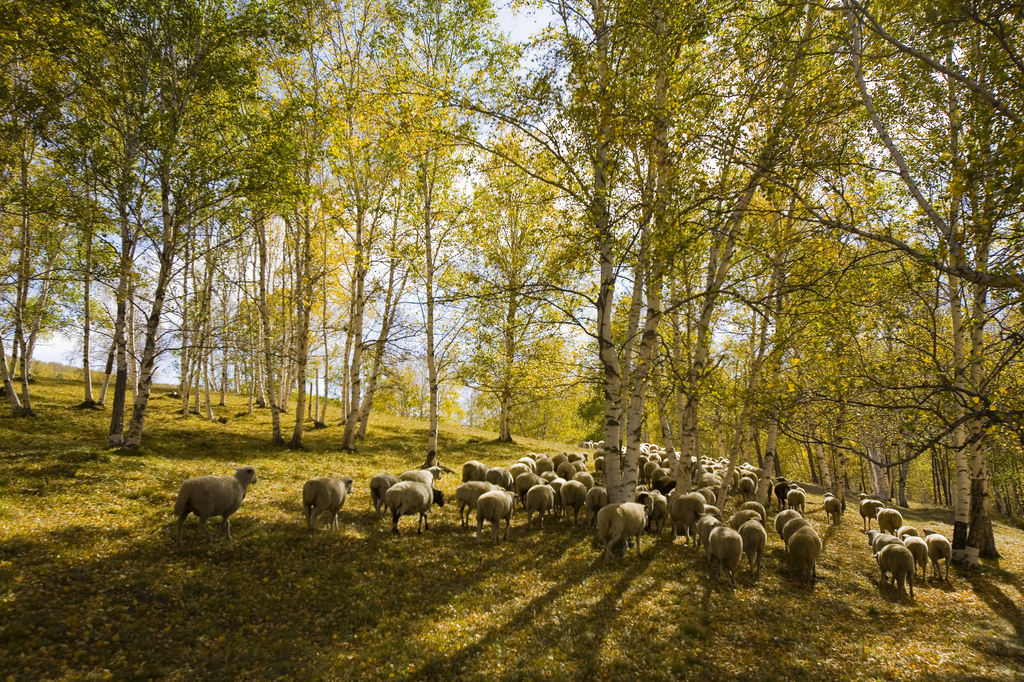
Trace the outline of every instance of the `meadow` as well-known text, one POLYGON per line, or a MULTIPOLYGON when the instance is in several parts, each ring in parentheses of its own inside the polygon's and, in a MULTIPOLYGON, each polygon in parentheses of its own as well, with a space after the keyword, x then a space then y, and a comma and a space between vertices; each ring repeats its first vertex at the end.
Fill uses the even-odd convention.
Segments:
MULTIPOLYGON (((952 568, 950 584, 917 580, 913 601, 880 581, 853 504, 838 526, 828 526, 819 494, 809 494, 808 515, 825 541, 814 588, 802 585, 773 530, 759 581, 743 570, 734 589, 709 570, 702 554, 665 532, 644 538, 642 551, 605 563, 587 527, 563 520, 524 530, 525 515, 516 514, 509 542, 493 547, 459 525, 455 506, 433 511, 430 530, 417 536, 412 516, 400 521, 401 537, 392 537, 389 519, 376 519, 369 500, 368 479, 380 471, 399 473, 423 463, 426 425, 376 414, 356 454, 338 450, 342 432, 335 413, 328 428, 307 432, 304 451, 271 447, 268 411, 247 416, 240 398, 214 410, 227 424, 178 415, 179 402, 156 391, 141 452, 131 455, 103 449, 109 412, 76 409, 81 387, 74 381, 50 378, 34 384, 36 420, 0 417, 0 670, 7 680, 167 679, 436 680, 1020 680, 1024 673, 1024 533, 996 519, 995 534, 1003 558, 972 569, 952 568), (183 549, 175 546, 172 507, 179 484, 190 476, 231 473, 242 464, 254 465, 259 479, 232 520, 233 541, 206 542, 192 517, 186 524, 183 549), (300 492, 303 481, 314 475, 348 476, 355 482, 336 531, 304 529, 300 492)), ((526 440, 499 445, 487 431, 441 427, 440 461, 458 472, 466 459, 505 466, 527 453, 564 451, 567 445, 526 440)), ((907 522, 951 534, 952 511, 918 504, 903 512, 907 522)), ((450 496, 460 481, 450 474, 439 485, 450 496)))

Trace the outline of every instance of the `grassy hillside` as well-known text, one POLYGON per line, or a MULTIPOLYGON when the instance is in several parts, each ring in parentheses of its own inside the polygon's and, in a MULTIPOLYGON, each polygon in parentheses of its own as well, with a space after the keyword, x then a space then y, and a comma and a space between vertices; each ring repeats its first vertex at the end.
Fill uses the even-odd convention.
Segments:
MULTIPOLYGON (((630 555, 606 565, 585 529, 563 521, 528 532, 523 515, 515 516, 510 542, 495 548, 459 528, 453 507, 432 514, 431 529, 417 537, 411 516, 401 521, 402 537, 392 538, 388 520, 375 521, 366 484, 374 472, 412 469, 423 462, 424 424, 376 416, 358 454, 339 453, 340 427, 307 433, 308 450, 297 452, 268 446, 269 415, 239 416, 241 401, 219 410, 227 425, 176 416, 177 400, 155 397, 142 453, 131 457, 103 450, 108 412, 76 410, 79 386, 51 379, 35 385, 37 420, 0 419, 0 668, 8 679, 668 680, 1019 679, 1024 669, 1024 543, 1021 532, 997 523, 995 533, 1003 559, 972 571, 951 570, 952 585, 918 581, 915 600, 902 599, 879 579, 853 508, 838 527, 827 527, 820 497, 811 494, 807 512, 825 541, 814 590, 800 585, 778 538, 771 532, 761 579, 755 583, 744 571, 735 590, 714 578, 701 555, 668 535, 644 538, 644 558, 630 555), (234 540, 211 545, 199 534, 194 516, 186 525, 184 550, 173 544, 173 500, 182 479, 207 473, 229 474, 240 464, 253 464, 259 478, 232 523, 234 540), (309 476, 335 474, 355 479, 354 492, 341 514, 341 529, 310 534, 302 526, 300 487, 309 476)), ((441 431, 442 461, 453 468, 470 459, 506 465, 529 451, 562 449, 553 443, 495 444, 491 434, 460 428, 441 431)), ((907 522, 951 532, 949 511, 915 506, 907 522)), ((447 476, 440 486, 450 495, 459 482, 447 476)))

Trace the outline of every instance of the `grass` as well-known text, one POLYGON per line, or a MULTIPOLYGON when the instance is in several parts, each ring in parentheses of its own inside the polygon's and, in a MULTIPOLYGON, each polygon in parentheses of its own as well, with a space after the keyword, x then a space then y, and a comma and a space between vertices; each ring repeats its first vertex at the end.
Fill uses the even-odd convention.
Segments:
MULTIPOLYGON (((243 403, 232 401, 216 415, 230 418, 226 425, 177 416, 178 401, 155 397, 142 452, 134 457, 104 449, 108 412, 76 410, 80 387, 66 381, 42 380, 34 386, 37 420, 0 419, 0 668, 7 679, 639 680, 1019 680, 1024 670, 1024 534, 998 523, 994 531, 1003 559, 972 570, 952 569, 952 585, 918 581, 913 602, 880 584, 855 509, 829 528, 818 495, 809 495, 808 514, 825 541, 814 589, 800 585, 778 538, 771 532, 760 582, 743 573, 735 590, 714 578, 701 555, 665 534, 644 539, 644 558, 630 555, 606 565, 585 530, 562 521, 528 532, 517 514, 509 543, 494 548, 461 529, 451 506, 433 514, 431 529, 417 537, 411 516, 401 521, 402 537, 391 537, 388 520, 375 521, 366 486, 374 472, 407 470, 422 464, 426 430, 422 423, 376 415, 357 455, 338 451, 338 427, 307 432, 304 452, 270 447, 268 414, 238 417, 243 403), (231 472, 240 464, 254 464, 259 478, 232 523, 234 541, 209 544, 198 532, 194 516, 186 524, 184 550, 174 546, 172 506, 179 483, 189 476, 231 472), (310 475, 347 475, 356 481, 338 530, 309 534, 302 526, 300 486, 310 475)), ((529 451, 562 449, 551 443, 498 444, 485 432, 457 427, 440 431, 442 461, 455 469, 467 458, 506 465, 529 451)), ((949 510, 915 505, 906 520, 951 534, 949 510)), ((441 485, 450 495, 458 483, 451 475, 441 485)))

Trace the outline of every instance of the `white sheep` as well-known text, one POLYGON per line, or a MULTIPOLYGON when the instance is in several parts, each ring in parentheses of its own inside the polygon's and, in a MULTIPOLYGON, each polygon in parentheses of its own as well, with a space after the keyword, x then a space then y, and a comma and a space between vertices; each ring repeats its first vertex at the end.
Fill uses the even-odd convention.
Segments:
POLYGON ((891 544, 897 544, 904 545, 903 541, 893 535, 873 530, 868 531, 868 543, 872 548, 872 553, 877 554, 885 546, 891 544))
POLYGON ((576 467, 570 462, 566 461, 558 465, 555 470, 559 477, 570 481, 577 472, 576 467))
POLYGON ((521 504, 525 507, 527 493, 532 487, 543 484, 543 480, 536 474, 531 472, 526 472, 515 479, 515 493, 519 496, 521 504))
POLYGON ((673 538, 683 534, 686 538, 686 544, 690 544, 691 539, 696 543, 697 521, 705 512, 705 500, 703 496, 697 493, 688 493, 681 495, 676 495, 669 500, 668 509, 673 526, 673 538))
POLYGON ((710 514, 704 514, 698 519, 696 529, 697 533, 696 537, 695 548, 704 547, 706 553, 710 533, 717 527, 725 525, 721 520, 710 514))
POLYGON ((257 481, 254 468, 250 466, 245 466, 236 470, 234 476, 202 476, 186 480, 180 486, 173 511, 177 517, 176 535, 178 546, 182 545, 181 531, 186 518, 194 512, 199 519, 199 527, 210 541, 214 540, 207 527, 207 520, 212 516, 221 516, 222 520, 216 536, 225 533, 227 538, 231 539, 229 518, 240 506, 245 497, 249 486, 257 481))
POLYGON ((570 478, 583 484, 587 491, 595 485, 594 477, 588 472, 585 471, 581 472, 577 472, 570 478))
POLYGON ((587 491, 586 504, 588 516, 588 525, 596 529, 596 520, 598 512, 608 503, 608 497, 606 488, 602 486, 595 486, 587 491))
POLYGON ((406 471, 399 476, 400 481, 415 481, 423 483, 429 487, 433 487, 436 481, 440 480, 443 474, 442 470, 439 467, 436 466, 425 469, 421 469, 406 471))
POLYGON ((915 561, 913 555, 909 549, 901 543, 885 545, 875 556, 881 573, 880 581, 890 584, 889 573, 896 582, 901 596, 904 592, 904 585, 909 584, 909 596, 913 598, 913 585, 915 573, 915 561))
POLYGON ((757 511, 761 518, 762 524, 766 524, 767 518, 765 508, 761 503, 751 500, 741 504, 739 508, 741 510, 751 509, 757 511))
POLYGON ((952 549, 951 544, 945 536, 935 533, 927 533, 925 539, 933 569, 933 577, 938 579, 940 574, 939 567, 939 559, 945 560, 945 572, 943 580, 948 583, 949 581, 949 567, 952 557, 952 549))
POLYGON ((562 505, 568 515, 568 510, 572 509, 574 516, 574 525, 578 525, 578 520, 580 509, 586 504, 587 490, 588 490, 583 482, 576 480, 571 480, 562 484, 560 491, 560 497, 562 505))
POLYGON ((544 514, 552 509, 554 505, 554 492, 551 487, 543 483, 532 486, 524 496, 523 507, 527 515, 527 527, 531 526, 532 517, 534 513, 539 513, 540 517, 540 526, 543 530, 543 524, 544 514))
POLYGON ((620 542, 626 545, 623 554, 628 550, 628 539, 634 536, 636 543, 637 555, 642 557, 640 542, 647 520, 647 511, 643 505, 631 502, 607 504, 598 512, 597 521, 598 537, 605 541, 605 561, 612 559, 612 548, 620 542))
POLYGON ((837 497, 827 497, 823 503, 823 508, 827 515, 831 524, 839 524, 842 514, 842 503, 837 497))
POLYGON ((657 491, 652 491, 651 494, 653 501, 653 508, 648 523, 649 527, 656 535, 660 536, 665 522, 669 520, 670 516, 668 508, 668 498, 657 491))
POLYGON ((760 569, 767 541, 767 534, 762 524, 754 519, 741 525, 738 530, 742 540, 743 550, 748 559, 749 570, 758 578, 760 574, 760 569))
POLYGON ((922 580, 926 580, 929 555, 928 546, 925 540, 917 536, 908 535, 902 538, 905 545, 914 557, 915 565, 920 567, 922 571, 922 580))
POLYGON ((790 509, 798 509, 802 514, 805 513, 806 496, 804 491, 798 488, 793 488, 791 487, 787 494, 787 507, 790 509))
POLYGON ((802 517, 789 520, 783 528, 782 537, 785 546, 788 552, 790 539, 799 529, 807 527, 812 527, 809 521, 808 521, 802 517))
POLYGON ((886 508, 878 509, 876 516, 876 520, 881 531, 891 533, 895 535, 899 528, 904 525, 902 515, 898 510, 886 508))
POLYGON ((469 517, 471 512, 476 510, 478 500, 483 494, 502 489, 498 486, 484 481, 473 480, 462 484, 456 488, 455 495, 455 499, 458 504, 461 526, 467 529, 469 517))
POLYGON ((777 514, 774 520, 774 526, 780 538, 783 536, 783 530, 786 524, 791 520, 797 518, 801 518, 801 514, 795 510, 789 509, 785 509, 777 514))
POLYGON ((515 495, 505 490, 495 490, 481 495, 478 500, 476 508, 477 522, 477 545, 481 540, 483 526, 485 521, 491 521, 493 529, 493 545, 499 544, 499 537, 500 521, 505 520, 505 528, 504 539, 507 540, 515 503, 515 495))
POLYGON ((750 500, 756 492, 757 484, 755 480, 749 476, 744 475, 744 476, 740 478, 738 485, 738 491, 742 496, 744 501, 750 500))
POLYGON ((546 483, 552 489, 554 500, 552 510, 553 515, 556 519, 560 518, 563 510, 561 491, 562 486, 567 482, 563 479, 558 477, 552 472, 548 472, 555 477, 550 480, 545 479, 541 481, 546 483))
POLYGON ((897 537, 904 539, 909 536, 918 537, 922 537, 921 532, 916 528, 910 525, 903 525, 894 533, 897 537))
POLYGON ((545 457, 540 457, 536 462, 536 472, 538 475, 542 475, 547 472, 554 472, 555 466, 552 459, 545 457))
POLYGON ((761 517, 757 510, 746 509, 748 510, 740 510, 734 513, 730 518, 728 524, 733 530, 738 530, 745 522, 752 520, 761 521, 761 517))
POLYGON ((514 480, 509 470, 502 467, 492 467, 487 472, 485 476, 486 482, 499 486, 503 489, 509 491, 514 491, 514 480))
POLYGON ((717 526, 711 530, 708 541, 707 552, 708 565, 711 565, 713 560, 717 560, 718 566, 718 578, 720 579, 723 572, 727 573, 730 585, 734 585, 734 575, 743 552, 743 540, 738 532, 725 526, 717 526))
POLYGON ((787 549, 793 560, 800 578, 805 584, 812 585, 816 578, 816 561, 822 549, 822 541, 813 528, 809 526, 804 526, 792 534, 787 545, 787 549))
POLYGON ((390 488, 385 495, 385 502, 392 515, 392 533, 399 536, 398 521, 401 516, 419 514, 417 533, 421 533, 424 526, 429 531, 429 522, 427 518, 427 514, 432 505, 444 506, 444 495, 442 491, 433 488, 429 485, 420 481, 401 481, 390 488))
POLYGON ((471 460, 463 464, 462 473, 462 482, 477 481, 485 481, 488 469, 487 465, 475 460, 471 460))
POLYGON ((386 493, 389 488, 400 481, 399 477, 386 473, 380 473, 373 476, 370 481, 370 488, 371 500, 375 508, 376 517, 379 521, 382 506, 384 506, 384 498, 386 493))
POLYGON ((311 531, 315 531, 317 519, 322 513, 327 512, 331 514, 329 526, 334 531, 338 526, 338 514, 353 486, 353 480, 348 478, 315 477, 306 481, 302 490, 303 505, 307 527, 311 531))
POLYGON ((520 462, 517 462, 509 467, 508 470, 514 481, 518 479, 518 477, 526 473, 530 473, 530 468, 526 465, 520 462))
POLYGON ((863 530, 868 531, 871 527, 871 520, 875 519, 878 511, 884 507, 883 503, 877 499, 867 498, 860 502, 859 508, 864 524, 863 530))

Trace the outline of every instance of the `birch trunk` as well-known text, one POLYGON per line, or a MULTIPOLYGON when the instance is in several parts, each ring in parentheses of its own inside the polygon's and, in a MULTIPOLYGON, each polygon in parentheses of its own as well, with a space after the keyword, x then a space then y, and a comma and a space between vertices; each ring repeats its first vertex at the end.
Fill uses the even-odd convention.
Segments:
POLYGON ((357 206, 355 226, 355 249, 354 258, 355 262, 351 327, 353 342, 353 353, 349 377, 350 400, 341 446, 343 450, 354 451, 361 406, 361 370, 363 346, 363 323, 365 300, 364 296, 367 254, 364 253, 363 234, 363 223, 365 219, 365 210, 359 205, 359 196, 357 192, 357 206))
POLYGON ((311 274, 312 262, 312 219, 308 209, 301 223, 302 231, 301 255, 297 259, 296 271, 297 337, 296 367, 298 392, 293 433, 289 446, 293 448, 303 448, 302 439, 306 414, 307 393, 306 388, 306 378, 309 350, 309 334, 314 278, 311 274))
POLYGON ((84 314, 83 331, 83 362, 84 394, 82 407, 92 407, 96 404, 94 399, 92 385, 90 352, 91 318, 91 292, 92 250, 92 215, 93 207, 90 201, 90 214, 86 224, 83 238, 85 242, 85 266, 83 280, 83 310, 84 314))
POLYGON ((263 217, 259 216, 256 220, 255 230, 259 251, 258 297, 257 302, 260 314, 261 330, 264 360, 264 388, 271 411, 272 423, 272 441, 274 445, 284 445, 280 420, 280 409, 277 403, 277 395, 274 384, 274 360, 270 335, 271 331, 267 286, 267 264, 268 256, 266 227, 263 217))

